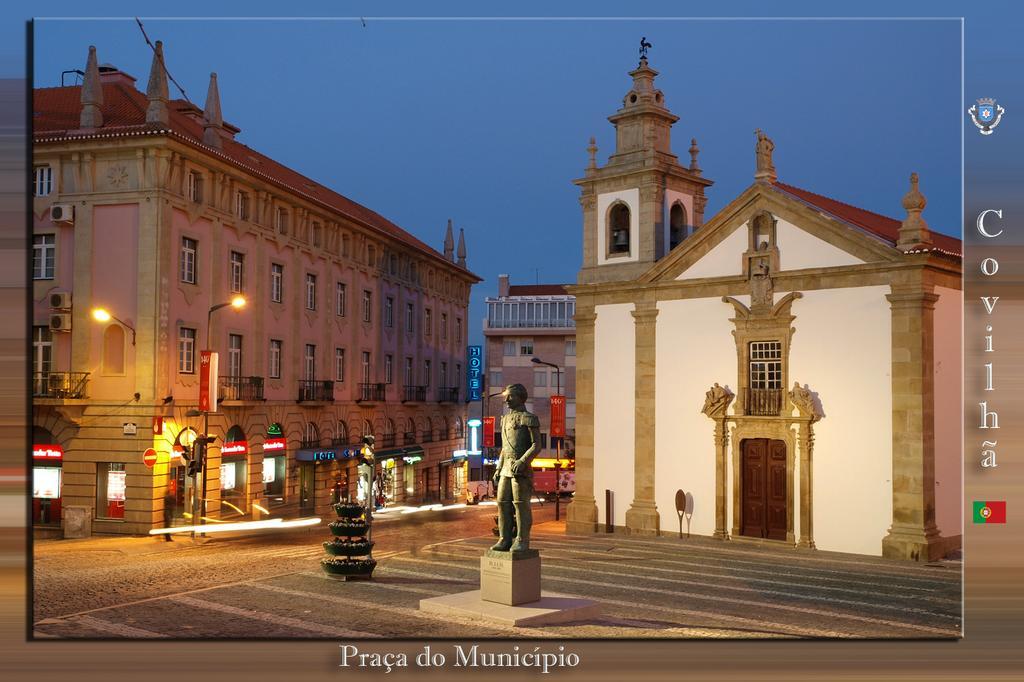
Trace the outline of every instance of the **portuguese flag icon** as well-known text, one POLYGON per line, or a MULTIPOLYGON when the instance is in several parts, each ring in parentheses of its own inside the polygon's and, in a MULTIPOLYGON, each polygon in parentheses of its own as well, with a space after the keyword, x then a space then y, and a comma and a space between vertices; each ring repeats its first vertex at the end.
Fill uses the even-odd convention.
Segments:
POLYGON ((973 501, 973 523, 1006 524, 1006 501, 973 501))

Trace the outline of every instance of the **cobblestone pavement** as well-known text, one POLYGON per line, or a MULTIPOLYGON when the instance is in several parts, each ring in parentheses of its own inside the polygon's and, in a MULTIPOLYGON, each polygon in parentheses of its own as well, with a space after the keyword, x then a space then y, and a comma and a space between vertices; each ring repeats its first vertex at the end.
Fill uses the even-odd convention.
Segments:
POLYGON ((377 569, 371 582, 339 582, 324 575, 318 566, 326 529, 323 525, 308 533, 192 543, 183 539, 172 544, 145 539, 38 542, 35 555, 36 637, 85 638, 291 638, 342 639, 389 637, 418 638, 795 638, 958 638, 961 626, 961 574, 959 562, 922 565, 835 553, 778 549, 706 539, 640 538, 617 535, 565 536, 549 505, 537 511, 533 546, 542 551, 544 591, 598 600, 603 614, 591 621, 536 628, 511 628, 419 612, 419 599, 477 589, 480 553, 491 543, 493 507, 422 513, 381 521, 375 530, 377 569))

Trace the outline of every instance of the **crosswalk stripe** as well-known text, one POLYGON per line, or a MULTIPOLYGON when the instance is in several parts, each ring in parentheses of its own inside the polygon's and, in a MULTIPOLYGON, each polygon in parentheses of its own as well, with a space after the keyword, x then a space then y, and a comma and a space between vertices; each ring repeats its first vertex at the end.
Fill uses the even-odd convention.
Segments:
MULTIPOLYGON (((783 554, 770 548, 746 549, 711 545, 703 542, 685 545, 664 540, 656 541, 616 535, 606 540, 618 545, 642 545, 658 551, 663 554, 667 551, 685 551, 689 549, 724 555, 748 556, 761 559, 762 563, 771 564, 770 559, 776 559, 788 564, 799 563, 821 563, 865 566, 881 575, 899 576, 909 580, 943 581, 960 582, 960 570, 953 574, 941 573, 939 569, 915 565, 888 564, 859 559, 854 555, 834 557, 822 556, 811 556, 804 552, 793 551, 783 554), (927 577, 915 577, 927 574, 927 577)), ((585 541, 602 541, 607 539, 598 536, 564 535, 536 532, 530 538, 543 537, 552 541, 564 541, 568 538, 585 541)))
MULTIPOLYGON (((650 572, 699 576, 723 580, 741 580, 747 582, 803 588, 844 592, 859 595, 871 595, 893 599, 927 599, 933 602, 947 602, 953 604, 960 604, 959 598, 923 597, 916 595, 901 595, 888 592, 881 592, 823 585, 808 585, 804 583, 711 573, 674 568, 655 567, 647 564, 644 570, 650 572)), ((550 548, 544 550, 547 556, 559 556, 570 558, 575 555, 608 556, 606 552, 590 552, 565 548, 550 548)), ((587 559, 587 565, 620 564, 621 559, 587 559)), ((449 545, 449 549, 465 550, 475 553, 480 551, 475 547, 469 546, 449 545)), ((691 584, 708 586, 713 583, 690 582, 691 584)), ((686 565, 699 566, 700 564, 688 562, 679 562, 686 565)), ((799 596, 783 592, 776 593, 788 596, 799 596)), ((725 585, 720 585, 724 589, 732 589, 725 585)), ((616 575, 626 575, 613 572, 609 572, 616 575)), ((894 606, 889 608, 907 609, 894 606)), ((862 602, 849 602, 857 605, 862 602)), ((765 571, 755 571, 763 574, 765 571)), ((750 588, 735 588, 740 590, 750 588)))
MULTIPOLYGON (((903 629, 908 629, 947 636, 956 636, 960 634, 950 628, 945 629, 928 626, 838 612, 759 601, 754 601, 721 596, 712 596, 696 592, 677 590, 667 590, 650 587, 631 585, 629 590, 724 603, 729 603, 750 607, 765 608, 817 616, 854 621, 903 629)), ((474 566, 465 563, 418 559, 404 556, 392 558, 403 561, 436 565, 445 565, 466 570, 475 570, 474 566)), ((595 581, 592 576, 588 576, 583 582, 590 586, 623 589, 621 584, 595 581)), ((581 580, 552 575, 547 573, 545 579, 560 582, 579 584, 581 580)), ((586 572, 584 568, 561 567, 571 571, 586 572)))
POLYGON ((376 634, 333 627, 311 622, 302 621, 294 618, 240 608, 214 602, 197 599, 181 595, 168 597, 169 600, 206 610, 213 611, 307 631, 332 637, 353 638, 381 638, 376 634))
MULTIPOLYGON (((760 631, 767 627, 787 632, 793 636, 816 637, 850 637, 848 633, 836 631, 757 620, 709 611, 689 609, 644 605, 644 611, 655 611, 675 616, 689 616, 736 623, 751 627, 756 626, 760 631)), ((389 565, 382 567, 386 572, 428 578, 436 578, 437 574, 396 567, 389 565)), ((610 599, 603 596, 598 599, 601 605, 619 606, 628 609, 630 614, 635 616, 638 603, 610 599)), ((589 599, 593 599, 592 595, 573 594, 562 592, 563 596, 589 599)), ((557 631, 570 636, 574 634, 570 629, 556 627, 551 631, 557 631)))
MULTIPOLYGON (((378 603, 360 599, 350 598, 318 592, 310 592, 254 582, 250 585, 256 588, 294 596, 331 602, 363 609, 370 608, 385 611, 390 614, 407 618, 418 618, 446 623, 455 623, 483 629, 516 634, 520 636, 539 637, 549 637, 553 636, 533 628, 508 626, 499 624, 477 621, 450 615, 440 615, 414 609, 378 603)), ((375 588, 381 583, 374 583, 375 588)))
POLYGON ((79 624, 94 630, 104 632, 124 638, 165 638, 167 635, 119 623, 115 623, 90 616, 84 615, 71 618, 64 621, 66 622, 79 624))

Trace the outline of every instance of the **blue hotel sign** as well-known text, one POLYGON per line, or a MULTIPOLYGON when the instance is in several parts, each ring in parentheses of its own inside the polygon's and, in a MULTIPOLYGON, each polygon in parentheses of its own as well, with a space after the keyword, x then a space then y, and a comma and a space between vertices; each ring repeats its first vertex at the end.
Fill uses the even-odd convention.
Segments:
POLYGON ((467 395, 469 401, 480 401, 482 397, 483 357, 482 352, 482 346, 478 345, 467 346, 467 395))

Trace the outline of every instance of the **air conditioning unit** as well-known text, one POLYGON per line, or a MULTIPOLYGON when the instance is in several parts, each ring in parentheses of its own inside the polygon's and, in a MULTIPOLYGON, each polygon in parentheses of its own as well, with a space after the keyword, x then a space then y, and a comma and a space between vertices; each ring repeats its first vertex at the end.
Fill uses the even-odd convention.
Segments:
POLYGON ((70 310, 72 306, 72 299, 71 292, 54 292, 50 294, 50 308, 56 310, 70 310))
POLYGON ((50 207, 50 217, 52 222, 57 223, 73 224, 74 220, 74 206, 71 204, 55 204, 50 207))
POLYGON ((70 313, 57 313, 50 316, 50 330, 56 332, 70 332, 72 325, 72 317, 70 313))

